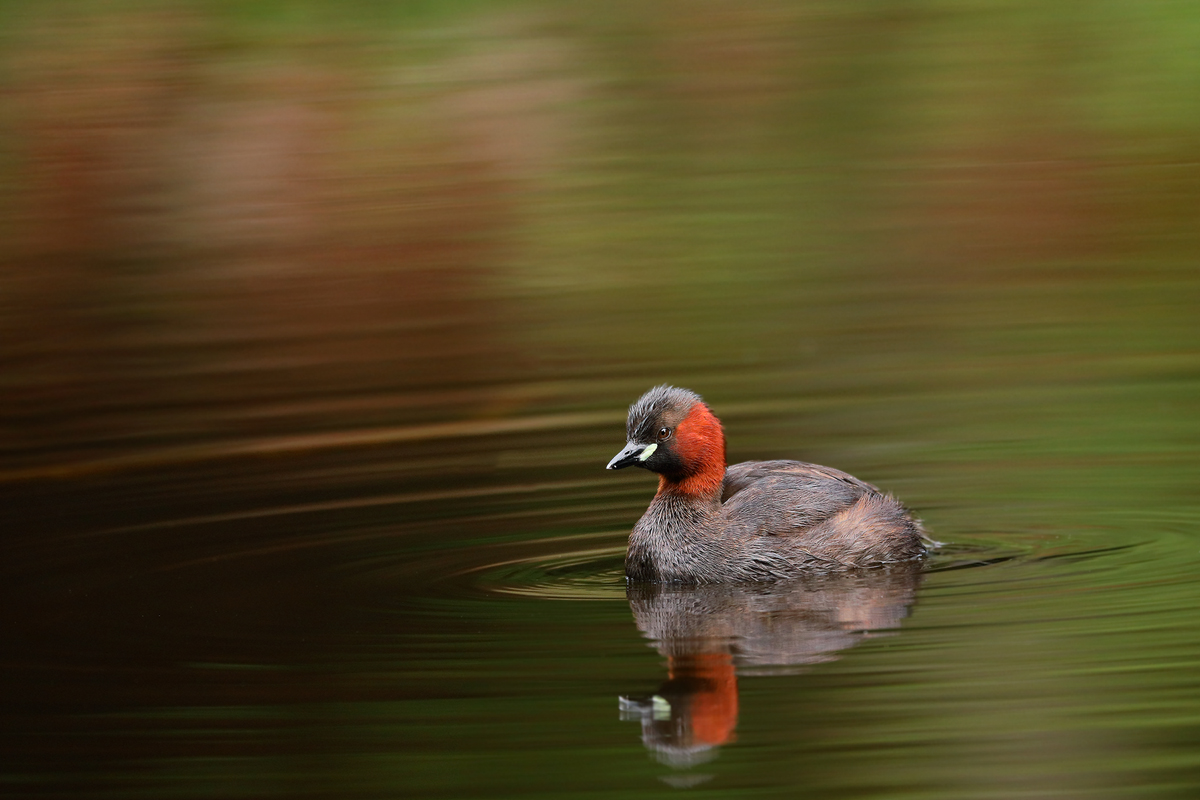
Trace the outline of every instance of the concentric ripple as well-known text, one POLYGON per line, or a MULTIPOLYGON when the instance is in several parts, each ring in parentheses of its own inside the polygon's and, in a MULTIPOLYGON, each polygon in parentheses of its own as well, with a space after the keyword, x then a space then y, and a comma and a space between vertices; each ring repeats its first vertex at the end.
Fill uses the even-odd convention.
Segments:
POLYGON ((622 544, 592 547, 545 553, 488 564, 471 570, 477 587, 496 594, 532 597, 550 600, 625 601, 625 584, 623 561, 625 548, 622 544))
MULTIPOLYGON (((597 536, 546 539, 528 542, 521 546, 522 554, 464 569, 458 573, 462 585, 491 594, 538 598, 549 600, 624 600, 626 587, 623 566, 625 547, 624 537, 598 545, 594 543, 597 536), (581 546, 580 538, 588 540, 588 545, 581 546)), ((982 537, 940 546, 928 559, 925 571, 929 573, 985 568, 1011 563, 1032 563, 1063 558, 1088 559, 1108 555, 1113 548, 1078 547, 1078 542, 1066 543, 1037 534, 1021 535, 1012 533, 993 537, 982 537)), ((616 538, 616 534, 603 534, 605 538, 616 538)))

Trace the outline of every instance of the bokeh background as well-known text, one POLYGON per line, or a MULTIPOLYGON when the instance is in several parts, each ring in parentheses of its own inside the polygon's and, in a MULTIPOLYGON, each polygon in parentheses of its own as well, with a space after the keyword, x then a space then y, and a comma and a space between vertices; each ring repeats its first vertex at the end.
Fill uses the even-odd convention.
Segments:
POLYGON ((1200 15, 1185 2, 758 2, 618 3, 408 2, 4 3, 1 191, 3 458, 7 469, 44 467, 172 444, 569 407, 610 408, 650 381, 689 381, 708 394, 794 395, 852 383, 883 390, 937 383, 984 392, 1098 377, 1115 368, 1176 373, 1197 345, 1195 260, 1200 203, 1200 15))
POLYGON ((725 421, 732 459, 794 457, 839 466, 900 495, 950 547, 896 645, 866 644, 815 676, 747 684, 738 746, 718 759, 713 788, 821 796, 1193 796, 1200 774, 1196 559, 1200 499, 1200 4, 1178 0, 771 0, 95 2, 3 0, 0 4, 0 501, 3 532, 5 785, 20 792, 82 796, 592 796, 667 791, 632 728, 615 722, 615 696, 662 670, 634 627, 619 576, 622 540, 653 490, 646 476, 600 471, 623 442, 624 408, 649 386, 667 381, 698 390, 725 421))

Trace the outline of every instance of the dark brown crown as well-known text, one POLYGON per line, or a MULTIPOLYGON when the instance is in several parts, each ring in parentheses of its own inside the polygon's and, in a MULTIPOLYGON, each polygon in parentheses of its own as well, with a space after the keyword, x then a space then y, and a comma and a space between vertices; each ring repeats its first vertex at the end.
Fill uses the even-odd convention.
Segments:
POLYGON ((649 390, 630 407, 627 423, 627 436, 630 441, 653 442, 657 431, 664 423, 667 416, 682 418, 692 406, 702 401, 700 396, 689 390, 668 385, 660 385, 649 390))

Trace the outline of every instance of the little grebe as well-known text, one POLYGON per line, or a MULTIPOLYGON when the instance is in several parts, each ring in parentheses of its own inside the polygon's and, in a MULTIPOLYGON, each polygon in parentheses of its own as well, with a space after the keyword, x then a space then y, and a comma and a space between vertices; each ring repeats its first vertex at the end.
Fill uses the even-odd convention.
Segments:
POLYGON ((791 460, 744 462, 726 468, 725 441, 721 423, 697 394, 685 389, 663 385, 649 390, 629 409, 626 447, 609 462, 608 469, 638 466, 659 474, 659 490, 630 535, 625 567, 629 579, 690 583, 779 580, 809 572, 878 566, 922 557, 929 543, 917 522, 899 502, 870 484, 832 468, 791 460))

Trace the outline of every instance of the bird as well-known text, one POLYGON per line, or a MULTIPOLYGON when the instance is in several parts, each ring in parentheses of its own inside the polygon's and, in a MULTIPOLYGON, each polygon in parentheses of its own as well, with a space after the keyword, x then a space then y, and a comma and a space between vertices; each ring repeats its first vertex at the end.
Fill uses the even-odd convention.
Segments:
POLYGON ((626 446, 606 465, 612 471, 636 465, 659 475, 658 491, 629 536, 624 569, 628 580, 688 584, 785 580, 809 573, 871 568, 923 558, 933 545, 917 519, 896 499, 875 486, 838 469, 794 460, 749 461, 727 466, 724 427, 699 394, 683 388, 663 384, 647 391, 628 409, 626 446))

